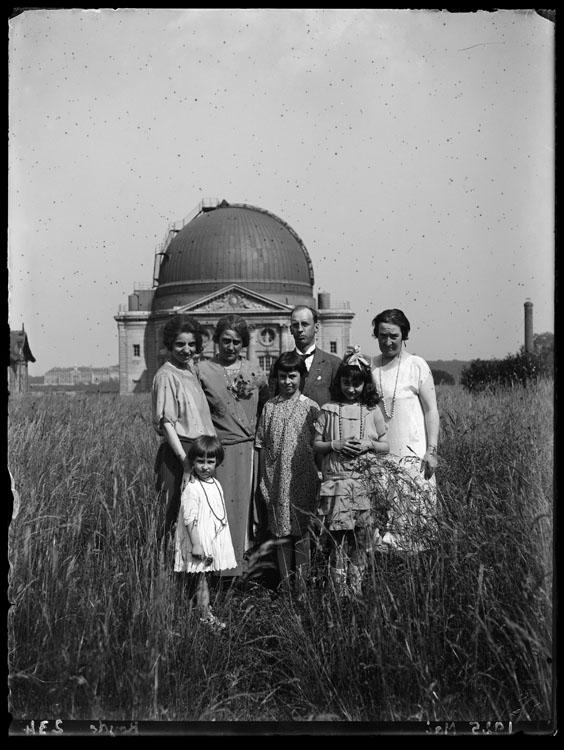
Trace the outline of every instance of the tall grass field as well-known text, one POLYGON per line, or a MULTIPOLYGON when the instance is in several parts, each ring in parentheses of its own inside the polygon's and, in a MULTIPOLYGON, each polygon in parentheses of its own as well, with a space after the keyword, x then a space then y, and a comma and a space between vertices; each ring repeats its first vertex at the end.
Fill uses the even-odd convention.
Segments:
POLYGON ((14 720, 37 719, 215 722, 486 722, 546 722, 553 718, 553 382, 548 380, 532 386, 470 395, 457 386, 439 386, 440 436, 438 539, 430 554, 406 557, 373 553, 361 600, 341 600, 319 573, 312 577, 305 600, 276 596, 260 575, 260 559, 253 559, 244 585, 234 588, 212 587, 214 611, 228 626, 220 635, 205 628, 168 560, 159 559, 155 544, 156 503, 153 468, 158 439, 150 424, 150 404, 148 396, 34 394, 10 397, 8 408, 8 457, 14 505, 9 534, 8 644, 9 710, 14 720))

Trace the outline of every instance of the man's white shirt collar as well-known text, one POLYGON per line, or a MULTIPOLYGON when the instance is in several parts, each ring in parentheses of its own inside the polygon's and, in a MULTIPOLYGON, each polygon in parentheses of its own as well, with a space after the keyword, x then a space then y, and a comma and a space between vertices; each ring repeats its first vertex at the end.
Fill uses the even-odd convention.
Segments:
MULTIPOLYGON (((296 346, 295 351, 302 356, 307 355, 314 352, 316 348, 316 344, 315 343, 303 352, 300 352, 296 346)), ((304 360, 308 371, 310 370, 313 357, 309 356, 304 360)))

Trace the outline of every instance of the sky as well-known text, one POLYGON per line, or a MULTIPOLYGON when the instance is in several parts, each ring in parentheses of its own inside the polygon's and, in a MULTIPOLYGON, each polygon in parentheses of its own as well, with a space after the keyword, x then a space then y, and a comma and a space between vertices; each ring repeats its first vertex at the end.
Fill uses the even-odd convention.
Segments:
POLYGON ((451 13, 447 11, 383 9, 252 9, 29 9, 9 21, 8 316, 11 329, 25 328, 35 361, 28 368, 33 377, 57 366, 106 366, 118 364, 118 326, 114 318, 137 282, 151 285, 154 257, 171 223, 182 221, 206 198, 263 207, 290 225, 305 243, 315 271, 314 294, 330 292, 332 302, 349 301, 353 310, 352 341, 368 354, 378 353, 370 322, 383 308, 401 308, 411 322, 409 350, 429 360, 504 358, 524 344, 524 301, 532 300, 534 332, 554 331, 555 304, 554 237, 554 24, 530 9, 451 13))

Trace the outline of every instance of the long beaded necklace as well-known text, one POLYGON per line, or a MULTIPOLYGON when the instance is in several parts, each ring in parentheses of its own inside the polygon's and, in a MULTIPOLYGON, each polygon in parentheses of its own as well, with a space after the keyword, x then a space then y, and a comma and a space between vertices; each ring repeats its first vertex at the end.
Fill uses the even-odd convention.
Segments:
POLYGON ((236 368, 226 368, 223 364, 219 363, 222 368, 228 385, 228 389, 232 392, 234 381, 237 376, 241 371, 242 367, 242 360, 239 360, 239 366, 236 368))
POLYGON ((382 401, 384 412, 386 417, 391 420, 394 416, 395 408, 396 396, 399 373, 402 351, 401 353, 401 349, 398 358, 398 364, 397 368, 395 384, 391 404, 391 413, 388 413, 383 389, 382 384, 382 371, 384 364, 382 354, 382 363, 379 369, 379 377, 380 393, 382 401))
MULTIPOLYGON (((223 517, 218 516, 215 512, 209 499, 203 482, 198 476, 198 480, 204 492, 208 506, 210 510, 214 517, 218 520, 222 527, 225 527, 227 524, 226 517, 227 517, 225 505, 220 492, 219 494, 222 501, 223 513, 223 517)), ((212 483, 217 486, 216 480, 212 477, 212 483)))
MULTIPOLYGON (((294 399, 295 403, 292 410, 284 419, 284 423, 278 447, 276 451, 272 450, 271 440, 267 443, 266 448, 268 456, 272 462, 276 461, 281 452, 284 445, 287 425, 291 422, 296 411, 300 400, 299 397, 294 399)), ((272 424, 275 414, 274 408, 269 421, 267 434, 272 436, 272 424)), ((280 398, 278 404, 282 403, 288 400, 280 398)))
MULTIPOLYGON (((364 410, 363 403, 359 404, 360 408, 360 432, 359 439, 362 440, 364 436, 364 410)), ((339 432, 339 440, 343 439, 342 438, 342 403, 339 401, 338 408, 339 432)))

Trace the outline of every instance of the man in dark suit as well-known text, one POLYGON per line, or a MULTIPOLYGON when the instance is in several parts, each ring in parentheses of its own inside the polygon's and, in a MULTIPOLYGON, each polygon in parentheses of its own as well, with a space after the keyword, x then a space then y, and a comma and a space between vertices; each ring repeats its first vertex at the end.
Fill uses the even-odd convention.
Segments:
MULTIPOLYGON (((295 342, 295 349, 304 359, 308 372, 304 387, 303 394, 317 403, 321 406, 331 400, 330 389, 332 381, 341 362, 339 358, 318 348, 314 342, 319 328, 317 311, 309 307, 300 305, 293 309, 291 314, 290 329, 295 342)), ((269 379, 271 394, 274 393, 275 382, 271 375, 269 379)))

